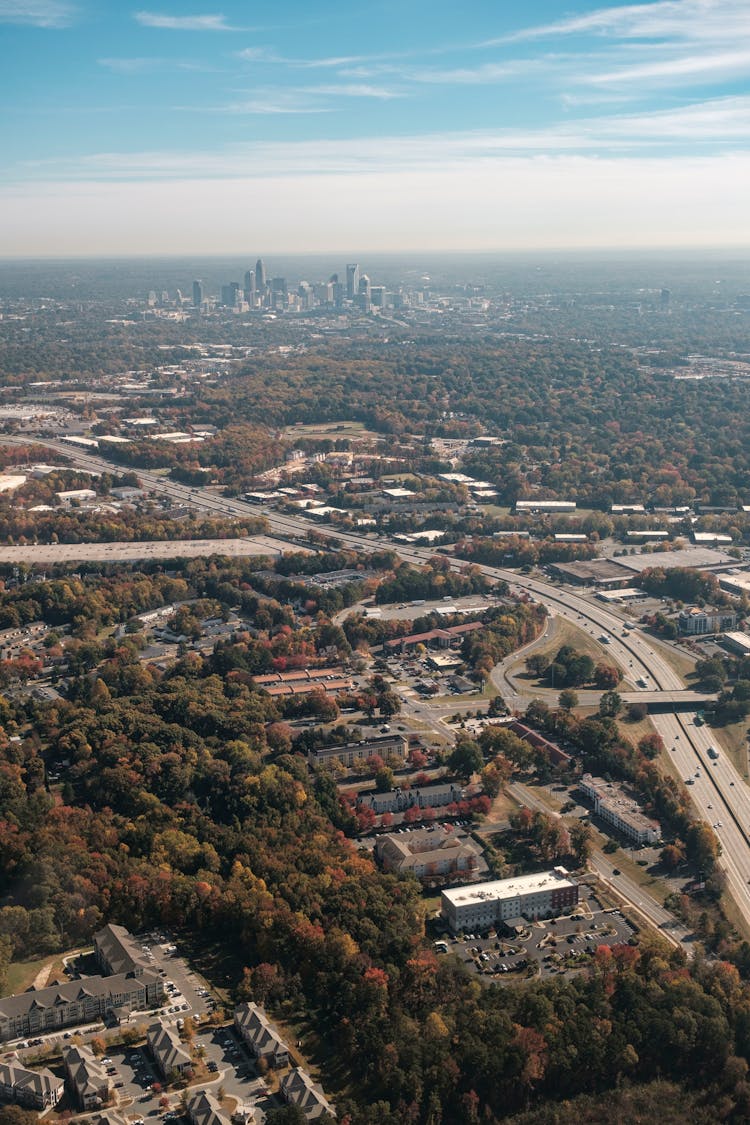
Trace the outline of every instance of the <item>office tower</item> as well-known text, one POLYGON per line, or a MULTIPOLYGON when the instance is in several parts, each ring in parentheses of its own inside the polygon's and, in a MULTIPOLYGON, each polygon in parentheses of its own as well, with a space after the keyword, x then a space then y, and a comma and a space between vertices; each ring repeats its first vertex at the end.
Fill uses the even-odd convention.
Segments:
POLYGON ((662 288, 660 294, 660 303, 663 308, 668 308, 670 303, 671 297, 671 293, 670 289, 666 288, 662 288))
POLYGON ((313 308, 314 304, 314 291, 312 286, 306 281, 302 280, 299 284, 297 292, 300 302, 301 308, 308 310, 313 308))
POLYGON ((256 279, 255 273, 253 270, 249 270, 245 273, 244 280, 244 291, 245 299, 251 307, 255 301, 256 279))
POLYGON ((368 275, 364 274, 359 281, 358 290, 359 295, 369 300, 371 295, 371 284, 368 275))
POLYGON ((288 302, 288 286, 286 277, 276 277, 271 280, 270 288, 271 292, 271 303, 274 308, 283 308, 287 306, 288 302))
POLYGON ((353 300, 359 291, 359 265, 355 263, 346 265, 346 294, 348 299, 353 300))
POLYGON ((259 258, 256 263, 255 268, 255 276, 256 288, 259 294, 263 295, 267 286, 267 278, 265 265, 262 259, 259 258))
POLYGON ((221 287, 221 302, 223 306, 234 307, 238 304, 238 298, 240 291, 240 286, 238 282, 232 282, 221 287))
POLYGON ((201 307, 203 300, 203 283, 200 279, 193 282, 193 305, 198 308, 201 307))

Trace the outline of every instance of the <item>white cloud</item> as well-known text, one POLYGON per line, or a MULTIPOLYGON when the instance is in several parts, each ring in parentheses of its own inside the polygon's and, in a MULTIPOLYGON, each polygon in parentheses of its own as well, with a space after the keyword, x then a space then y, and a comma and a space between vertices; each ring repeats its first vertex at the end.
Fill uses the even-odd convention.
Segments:
MULTIPOLYGON (((604 160, 616 157, 634 161, 640 153, 656 148, 666 164, 673 160, 683 160, 685 147, 705 146, 706 151, 731 150, 743 144, 750 131, 750 95, 713 99, 663 111, 586 118, 540 129, 508 129, 346 139, 319 138, 293 142, 272 141, 236 144, 212 151, 146 151, 131 153, 103 152, 75 158, 26 163, 16 169, 16 179, 40 178, 60 180, 84 177, 91 180, 159 180, 286 177, 429 172, 451 167, 472 173, 478 166, 517 155, 543 160, 567 153, 604 160)), ((254 98, 237 102, 233 112, 245 114, 323 113, 327 106, 315 102, 305 91, 287 91, 284 96, 259 92, 254 98)))
POLYGON ((133 14, 137 22, 146 27, 171 30, 192 31, 225 31, 240 30, 231 26, 223 14, 211 14, 180 16, 175 16, 145 11, 139 11, 133 14))
POLYGON ((609 37, 629 39, 648 39, 687 40, 704 43, 710 41, 727 42, 750 35, 750 7, 745 0, 656 0, 658 2, 602 8, 580 16, 576 16, 529 28, 489 41, 484 45, 490 45, 571 34, 591 33, 609 37))
POLYGON ((253 62, 276 63, 286 62, 287 61, 277 54, 272 47, 261 46, 249 47, 236 52, 236 56, 244 60, 253 62))
POLYGON ((385 87, 366 84, 341 83, 341 84, 318 85, 304 88, 309 93, 334 97, 369 98, 381 100, 390 100, 403 96, 401 93, 385 87))
POLYGON ((0 23, 9 23, 36 26, 42 28, 61 28, 69 26, 73 21, 77 12, 77 7, 62 0, 0 0, 0 23))
POLYGON ((616 67, 612 70, 587 75, 584 81, 596 85, 615 85, 623 83, 663 81, 673 83, 682 82, 691 83, 709 81, 724 81, 746 75, 750 66, 750 45, 744 49, 686 55, 674 58, 665 58, 616 67))

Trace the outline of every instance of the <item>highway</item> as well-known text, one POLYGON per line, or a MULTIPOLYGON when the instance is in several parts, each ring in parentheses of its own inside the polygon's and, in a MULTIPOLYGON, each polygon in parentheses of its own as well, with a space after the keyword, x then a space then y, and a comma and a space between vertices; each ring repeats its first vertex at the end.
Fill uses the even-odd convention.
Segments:
MULTIPOLYGON (((666 743, 684 780, 700 773, 688 790, 694 805, 703 820, 712 826, 722 846, 721 867, 725 870, 729 890, 750 931, 750 788, 723 753, 714 765, 706 755, 713 738, 706 727, 695 727, 693 717, 683 714, 652 715, 653 724, 666 743)), ((606 636, 603 654, 619 665, 629 680, 643 679, 649 690, 679 690, 686 686, 665 657, 666 646, 634 630, 625 632, 622 618, 572 589, 560 588, 537 578, 493 567, 478 566, 487 577, 507 581, 512 590, 525 592, 543 604, 551 614, 566 618, 596 638, 606 636)), ((206 490, 193 489, 150 472, 136 470, 144 488, 216 514, 245 516, 251 513, 265 517, 270 533, 286 540, 305 539, 311 530, 317 530, 341 546, 367 552, 390 548, 406 561, 422 566, 434 553, 434 549, 402 544, 380 537, 376 539, 341 530, 317 528, 307 517, 266 511, 245 501, 218 496, 206 490)), ((34 440, 65 455, 75 465, 98 473, 116 471, 117 467, 102 458, 77 450, 62 441, 34 440)), ((4 443, 29 444, 30 438, 2 437, 4 443)), ((450 559, 452 569, 463 570, 467 563, 450 559)))

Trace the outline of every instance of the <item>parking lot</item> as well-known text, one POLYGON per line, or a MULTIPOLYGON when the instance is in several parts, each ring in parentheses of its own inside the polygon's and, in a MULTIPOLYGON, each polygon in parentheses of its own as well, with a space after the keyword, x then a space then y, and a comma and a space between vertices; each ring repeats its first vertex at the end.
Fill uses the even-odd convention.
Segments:
MULTIPOLYGON (((193 1046, 201 1056, 207 1071, 195 1085, 217 1091, 220 1086, 226 1095, 256 1109, 256 1119, 262 1121, 265 1112, 275 1104, 269 1094, 265 1081, 258 1075, 254 1061, 231 1028, 211 1028, 197 1034, 193 1041, 193 1046)), ((165 1115, 165 1120, 173 1120, 179 1115, 179 1093, 163 1089, 163 1079, 155 1067, 149 1051, 146 1047, 113 1049, 103 1060, 115 1084, 120 1107, 128 1118, 135 1121, 165 1115), (168 1099, 169 1105, 161 1104, 164 1098, 168 1099)))
POLYGON ((437 953, 457 955, 469 970, 476 972, 486 983, 492 980, 510 982, 535 975, 547 976, 574 973, 587 963, 599 945, 614 945, 627 943, 633 936, 634 930, 618 910, 604 910, 597 906, 592 911, 586 906, 571 916, 529 923, 527 929, 517 936, 508 938, 491 930, 484 936, 473 934, 457 937, 448 936, 435 944, 437 953))

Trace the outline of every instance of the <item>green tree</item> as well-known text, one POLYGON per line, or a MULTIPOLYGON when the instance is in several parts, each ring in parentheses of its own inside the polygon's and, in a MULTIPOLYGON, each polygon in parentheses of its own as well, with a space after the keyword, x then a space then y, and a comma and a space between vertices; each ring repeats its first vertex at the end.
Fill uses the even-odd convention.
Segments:
POLYGON ((448 767, 452 773, 467 780, 476 772, 483 768, 484 760, 481 749, 475 741, 467 738, 460 738, 448 759, 448 767))

